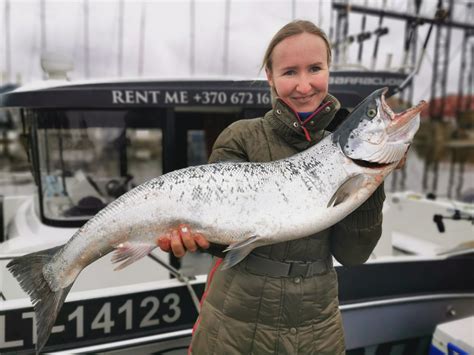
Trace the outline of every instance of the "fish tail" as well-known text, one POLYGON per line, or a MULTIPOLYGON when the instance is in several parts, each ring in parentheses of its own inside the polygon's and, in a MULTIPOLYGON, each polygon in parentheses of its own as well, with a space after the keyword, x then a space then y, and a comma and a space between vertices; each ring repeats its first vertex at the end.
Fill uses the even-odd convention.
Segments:
POLYGON ((43 274, 43 266, 50 261, 52 257, 63 246, 61 246, 25 255, 14 259, 8 263, 7 267, 17 280, 24 291, 29 295, 34 307, 36 318, 37 339, 36 350, 38 354, 46 343, 48 339, 59 312, 67 295, 72 287, 72 283, 65 288, 60 289, 56 292, 52 291, 48 283, 43 274))

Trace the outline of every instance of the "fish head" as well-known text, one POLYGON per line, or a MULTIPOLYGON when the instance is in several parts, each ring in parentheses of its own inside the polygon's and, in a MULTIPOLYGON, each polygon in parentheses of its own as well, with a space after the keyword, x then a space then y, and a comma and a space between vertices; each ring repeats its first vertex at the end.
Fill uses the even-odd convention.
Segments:
POLYGON ((339 145, 345 156, 352 160, 356 163, 371 167, 378 167, 398 163, 404 156, 420 125, 420 113, 427 103, 423 100, 417 105, 399 113, 394 113, 385 100, 386 87, 373 92, 356 107, 333 134, 333 141, 339 145))

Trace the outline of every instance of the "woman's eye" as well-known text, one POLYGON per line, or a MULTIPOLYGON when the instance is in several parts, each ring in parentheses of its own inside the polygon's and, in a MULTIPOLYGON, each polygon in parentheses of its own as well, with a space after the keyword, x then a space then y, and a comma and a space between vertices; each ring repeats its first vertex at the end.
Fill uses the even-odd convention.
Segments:
POLYGON ((314 66, 310 68, 310 71, 313 72, 317 72, 321 70, 321 68, 317 66, 314 66))
POLYGON ((297 72, 294 70, 289 70, 283 73, 285 74, 282 75, 293 75, 297 72))

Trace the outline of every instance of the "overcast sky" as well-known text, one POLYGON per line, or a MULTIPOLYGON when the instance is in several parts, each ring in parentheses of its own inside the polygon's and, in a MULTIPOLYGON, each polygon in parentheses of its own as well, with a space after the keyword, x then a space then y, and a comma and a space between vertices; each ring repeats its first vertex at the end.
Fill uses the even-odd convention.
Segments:
MULTIPOLYGON (((230 0, 229 37, 228 61, 224 61, 225 14, 226 0, 131 0, 124 2, 122 77, 137 77, 140 73, 140 43, 143 44, 142 76, 151 78, 223 76, 227 67, 227 74, 234 77, 247 78, 263 77, 259 70, 265 48, 272 36, 280 27, 294 18, 308 19, 318 24, 328 33, 331 25, 331 2, 327 0, 319 2, 312 0, 230 0), (191 58, 191 10, 194 6, 195 15, 194 48, 194 73, 191 58)), ((84 4, 88 3, 89 14, 88 31, 89 66, 90 78, 117 77, 119 72, 119 27, 120 0, 45 0, 45 50, 73 58, 74 70, 68 75, 72 79, 82 79, 86 77, 84 4)), ((6 8, 9 3, 10 63, 10 79, 14 81, 18 78, 24 83, 42 79, 40 63, 41 41, 41 0, 0 0, 0 69, 5 79, 6 61, 6 8)), ((402 60, 404 23, 396 20, 385 19, 383 24, 391 30, 381 41, 376 69, 383 69, 388 55, 393 55, 392 67, 400 66, 402 60)), ((452 33, 448 93, 456 93, 458 89, 459 70, 462 31, 453 29, 452 33)), ((429 99, 432 69, 434 33, 422 69, 415 82, 415 99, 429 99)), ((409 0, 386 0, 386 8, 404 13, 413 9, 408 7, 409 0)), ((466 21, 465 0, 457 0, 453 17, 458 21, 466 21)), ((349 16, 350 34, 360 32, 362 15, 353 13, 349 16)), ((424 0, 421 12, 423 16, 433 16, 437 0, 424 0)), ((374 41, 370 40, 365 45, 363 65, 370 66, 374 41)), ((378 24, 378 17, 368 16, 366 30, 374 30, 378 24)), ((349 52, 349 60, 355 63, 359 46, 351 45, 349 52)), ((350 3, 380 7, 384 1, 362 1, 350 3)), ((423 42, 428 28, 425 24, 419 31, 419 47, 423 42)))

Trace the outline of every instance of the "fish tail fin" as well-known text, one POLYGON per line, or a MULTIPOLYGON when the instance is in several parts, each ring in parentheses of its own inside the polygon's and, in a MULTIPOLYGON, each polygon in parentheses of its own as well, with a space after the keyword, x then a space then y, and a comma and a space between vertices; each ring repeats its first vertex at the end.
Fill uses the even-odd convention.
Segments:
POLYGON ((36 318, 37 339, 36 350, 38 354, 46 343, 48 339, 59 312, 67 295, 72 287, 72 282, 68 287, 60 289, 56 292, 52 291, 48 283, 43 274, 43 266, 50 261, 52 257, 62 246, 25 255, 14 259, 8 263, 7 267, 17 280, 24 291, 29 295, 34 307, 36 318))
POLYGON ((229 245, 230 246, 223 251, 227 253, 222 264, 222 270, 228 269, 234 266, 240 262, 258 246, 258 236, 254 235, 249 238, 244 240, 240 242, 229 245))

